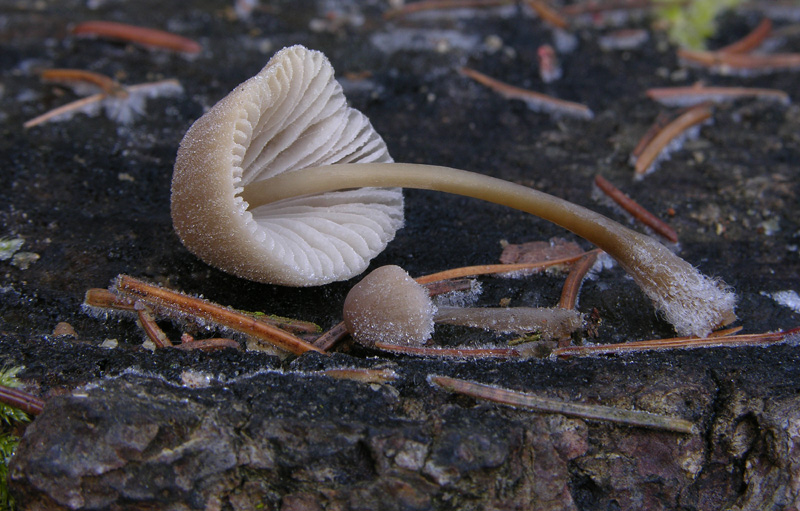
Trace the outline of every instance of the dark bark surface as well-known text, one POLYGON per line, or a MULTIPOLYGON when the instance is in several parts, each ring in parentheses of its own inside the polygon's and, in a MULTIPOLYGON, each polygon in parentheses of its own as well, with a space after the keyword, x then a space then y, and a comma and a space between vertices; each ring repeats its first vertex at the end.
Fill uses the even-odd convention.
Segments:
MULTIPOLYGON (((246 20, 236 18, 230 5, 213 2, 9 2, 0 7, 0 215, 3 238, 25 240, 15 257, 0 261, 0 362, 25 367, 21 375, 29 390, 48 400, 45 411, 29 426, 11 465, 11 484, 21 509, 279 509, 283 510, 482 509, 798 509, 800 501, 800 363, 795 339, 770 347, 722 348, 559 360, 429 360, 392 356, 346 343, 341 353, 284 359, 262 353, 227 350, 210 353, 141 349, 143 336, 131 319, 88 315, 80 308, 85 291, 126 273, 234 307, 314 321, 325 330, 340 322, 343 298, 356 279, 319 288, 296 289, 245 282, 201 263, 188 252, 173 233, 169 213, 169 185, 177 144, 192 122, 236 85, 259 71, 275 50, 297 42, 327 53, 351 103, 370 118, 397 161, 431 163, 478 171, 534 187, 629 222, 624 215, 593 195, 592 179, 599 172, 678 231, 678 255, 731 285, 739 296, 737 324, 748 334, 797 327, 800 313, 770 297, 778 291, 800 291, 800 184, 800 108, 746 99, 715 108, 714 121, 644 180, 634 181, 627 156, 663 107, 644 97, 648 87, 696 83, 778 88, 796 99, 796 72, 730 78, 680 66, 662 33, 650 29, 650 41, 631 51, 602 51, 597 40, 611 27, 587 25, 573 29, 578 48, 562 55, 563 79, 543 85, 536 71, 536 48, 552 41, 555 33, 523 6, 418 15, 386 21, 383 2, 265 2, 246 20), (67 89, 39 82, 41 68, 81 68, 103 73, 130 84, 176 77, 185 88, 181 97, 150 99, 145 114, 129 125, 83 115, 25 130, 24 121, 78 97, 67 89), (693 421, 697 433, 686 435, 514 409, 453 395, 428 384, 430 374, 453 376, 568 401, 650 411, 693 421), (199 41, 204 49, 196 58, 69 34, 73 23, 103 19, 168 29, 199 41), (501 97, 457 73, 464 64, 513 84, 589 105, 593 120, 557 119, 501 97), (394 369, 396 381, 368 384, 329 378, 318 371, 343 367, 394 369), (50 335, 58 322, 68 322, 78 334, 73 338, 50 335)), ((399 264, 415 276, 458 266, 498 262, 503 240, 516 243, 562 237, 590 246, 545 221, 470 199, 407 190, 406 226, 373 265, 399 264)), ((584 283, 578 309, 597 316, 594 338, 582 333, 574 342, 613 343, 675 335, 621 268, 615 267, 584 283)), ((521 279, 483 278, 479 306, 556 304, 564 276, 539 275, 521 279)), ((741 10, 725 16, 711 47, 733 42, 757 24, 763 12, 741 10)), ((508 339, 456 327, 439 327, 433 343, 443 346, 502 344, 508 339)), ((800 40, 789 35, 779 52, 800 51, 800 40)), ((625 26, 651 29, 652 18, 632 18, 625 26)), ((183 326, 163 323, 175 340, 183 326)))

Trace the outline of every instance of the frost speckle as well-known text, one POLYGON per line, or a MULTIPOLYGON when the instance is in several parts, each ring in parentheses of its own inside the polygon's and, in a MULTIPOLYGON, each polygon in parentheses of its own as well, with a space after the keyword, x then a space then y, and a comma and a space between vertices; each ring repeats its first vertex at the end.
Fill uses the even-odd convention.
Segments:
POLYGON ((35 262, 40 258, 39 254, 31 252, 19 252, 15 254, 14 253, 11 263, 14 267, 15 266, 21 270, 26 270, 35 262))
POLYGON ((769 293, 770 292, 761 292, 762 295, 770 297, 779 304, 787 307, 791 309, 796 313, 800 313, 800 296, 795 290, 786 290, 769 293))

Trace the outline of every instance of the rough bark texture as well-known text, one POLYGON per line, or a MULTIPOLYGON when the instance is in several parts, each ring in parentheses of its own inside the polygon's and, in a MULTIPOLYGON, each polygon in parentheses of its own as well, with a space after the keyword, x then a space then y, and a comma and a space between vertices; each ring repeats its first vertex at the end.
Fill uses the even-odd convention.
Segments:
MULTIPOLYGON (((322 368, 365 366, 363 359, 342 355, 300 357, 282 371, 274 358, 262 357, 265 368, 236 377, 220 373, 220 366, 201 357, 188 369, 179 370, 164 356, 154 364, 146 352, 107 369, 113 376, 82 385, 68 395, 51 398, 44 413, 30 425, 11 466, 11 480, 24 509, 279 509, 283 510, 518 509, 794 509, 798 504, 800 401, 792 382, 798 360, 795 344, 770 347, 641 355, 623 359, 504 362, 371 361, 372 367, 395 369, 400 378, 388 384, 367 384, 338 380, 319 374, 322 368), (479 377, 483 381, 561 399, 643 410, 689 419, 697 425, 697 434, 686 435, 499 407, 437 390, 424 381, 427 374, 479 377)), ((38 355, 55 360, 71 347, 55 342, 39 347, 38 355)))
MULTIPOLYGON (((763 348, 714 349, 558 360, 418 360, 345 344, 340 354, 282 359, 261 353, 226 350, 213 353, 141 350, 142 334, 131 319, 88 316, 80 307, 87 287, 106 287, 118 273, 127 273, 243 310, 260 311, 317 322, 324 330, 338 323, 350 281, 307 290, 247 283, 205 265, 189 254, 173 233, 169 213, 169 183, 177 145, 191 122, 234 87, 257 72, 277 48, 300 43, 329 55, 351 103, 370 118, 396 161, 432 163, 477 171, 535 187, 628 222, 624 214, 593 196, 593 178, 599 172, 678 231, 678 253, 705 273, 720 277, 737 290, 739 323, 748 334, 799 326, 800 311, 771 298, 778 291, 800 291, 800 108, 748 99, 715 108, 714 121, 644 180, 634 181, 627 156, 663 108, 645 97, 647 87, 706 83, 798 90, 796 72, 746 77, 722 77, 680 66, 663 33, 651 29, 652 18, 629 18, 624 26, 649 30, 650 40, 630 51, 604 51, 597 41, 614 27, 588 23, 570 29, 578 47, 560 54, 565 76, 547 85, 537 77, 537 47, 556 42, 553 30, 523 5, 384 19, 385 4, 367 1, 265 1, 246 19, 236 18, 230 5, 212 2, 6 1, 0 8, 0 237, 25 242, 16 254, 0 261, 0 365, 23 365, 26 388, 48 400, 45 410, 28 428, 10 467, 10 483, 20 509, 524 510, 543 509, 787 510, 800 508, 800 359, 796 341, 763 348), (143 115, 130 125, 83 115, 24 131, 22 122, 78 97, 67 89, 39 82, 38 69, 49 67, 91 69, 133 84, 163 78, 179 78, 186 92, 180 97, 151 99, 143 115), (453 376, 574 402, 650 411, 693 421, 698 432, 685 435, 513 409, 443 392, 426 382, 429 374, 453 376), (70 35, 70 25, 93 18, 166 28, 199 41, 205 49, 194 57, 70 35), (464 64, 516 85, 587 104, 595 112, 594 120, 557 119, 495 94, 457 73, 464 64), (334 367, 392 368, 400 378, 380 385, 335 380, 317 372, 334 367), (75 328, 75 337, 49 335, 62 320, 75 328)), ((408 190, 406 226, 373 265, 398 264, 415 276, 459 266, 498 262, 505 241, 515 244, 563 237, 587 250, 590 246, 544 221, 467 199, 408 190)), ((593 319, 592 329, 575 337, 575 342, 614 343, 675 335, 618 266, 583 283, 578 309, 593 319)), ((479 305, 553 306, 558 300, 564 276, 539 274, 521 279, 484 278, 479 305)), ((708 45, 718 47, 743 37, 768 10, 765 2, 722 16, 721 29, 708 45)), ((456 327, 436 327, 434 346, 503 345, 507 339, 456 327)), ((185 328, 201 336, 220 335, 190 325, 161 323, 175 341, 185 328)), ((800 51, 800 39, 789 34, 780 52, 800 51)))

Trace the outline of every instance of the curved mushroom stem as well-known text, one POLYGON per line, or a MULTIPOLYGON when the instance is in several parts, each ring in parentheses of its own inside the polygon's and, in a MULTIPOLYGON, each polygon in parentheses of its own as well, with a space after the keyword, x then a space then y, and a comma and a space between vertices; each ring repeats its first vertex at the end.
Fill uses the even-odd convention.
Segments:
POLYGON ((630 274, 680 335, 707 336, 714 328, 734 322, 735 295, 720 281, 706 277, 651 237, 636 232, 598 213, 556 197, 527 187, 481 174, 445 167, 417 164, 389 163, 359 163, 321 166, 289 172, 247 185, 241 195, 251 208, 294 197, 350 188, 369 187, 401 187, 441 191, 481 199, 530 213, 550 221, 588 240, 608 253, 630 274))

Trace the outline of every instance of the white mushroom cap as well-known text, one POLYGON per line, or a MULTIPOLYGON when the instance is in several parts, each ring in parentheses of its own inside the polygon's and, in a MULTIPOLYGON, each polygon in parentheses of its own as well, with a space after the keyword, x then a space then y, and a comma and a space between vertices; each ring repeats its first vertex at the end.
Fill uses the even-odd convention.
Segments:
POLYGON ((434 328, 434 317, 436 309, 426 289, 409 276, 400 266, 388 265, 375 269, 351 289, 346 298, 343 309, 344 323, 349 333, 358 341, 365 344, 383 342, 401 345, 420 345, 432 336, 434 328))
POLYGON ((205 262, 235 275, 256 281, 295 286, 317 285, 349 278, 364 271, 373 257, 382 251, 403 223, 403 200, 400 188, 362 188, 294 198, 250 209, 239 195, 246 185, 286 172, 315 166, 339 163, 392 162, 384 142, 363 114, 348 106, 330 63, 322 53, 295 46, 280 50, 258 74, 240 85, 192 125, 179 146, 172 183, 172 215, 174 227, 185 246, 205 262))

